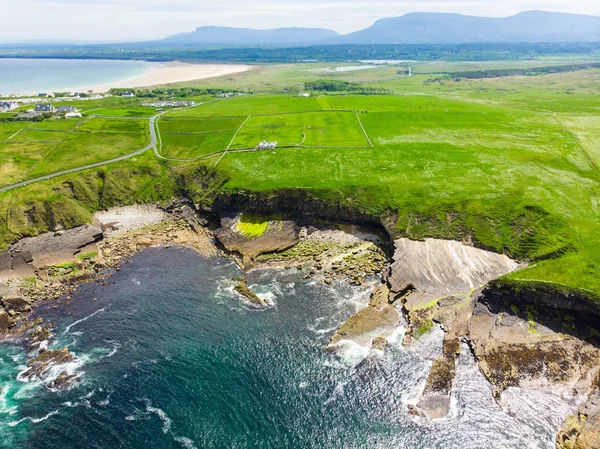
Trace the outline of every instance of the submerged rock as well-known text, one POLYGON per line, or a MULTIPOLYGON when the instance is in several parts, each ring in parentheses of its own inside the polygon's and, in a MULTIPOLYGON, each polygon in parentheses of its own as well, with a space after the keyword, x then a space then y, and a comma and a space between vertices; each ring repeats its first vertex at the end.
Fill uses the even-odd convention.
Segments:
POLYGON ((50 383, 50 388, 59 389, 63 388, 68 385, 71 381, 77 378, 79 376, 76 374, 70 374, 66 372, 62 372, 55 380, 50 383))

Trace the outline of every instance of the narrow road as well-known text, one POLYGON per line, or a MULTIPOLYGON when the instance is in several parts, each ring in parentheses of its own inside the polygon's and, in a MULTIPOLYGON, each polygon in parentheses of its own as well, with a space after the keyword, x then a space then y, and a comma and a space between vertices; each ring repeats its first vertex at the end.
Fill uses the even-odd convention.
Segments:
POLYGON ((50 179, 65 175, 99 167, 112 163, 125 160, 143 153, 151 149, 156 148, 157 140, 155 125, 156 120, 162 115, 169 111, 165 111, 150 118, 150 143, 145 147, 137 151, 111 159, 95 163, 58 172, 36 178, 0 188, 0 193, 8 191, 34 183, 41 181, 50 179))

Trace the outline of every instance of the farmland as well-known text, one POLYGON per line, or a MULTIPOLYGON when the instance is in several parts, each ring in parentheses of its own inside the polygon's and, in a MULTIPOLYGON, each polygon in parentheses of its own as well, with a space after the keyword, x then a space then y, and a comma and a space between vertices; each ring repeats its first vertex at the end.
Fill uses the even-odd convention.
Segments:
MULTIPOLYGON (((285 189, 302 189, 326 203, 347 205, 372 215, 393 217, 397 234, 415 238, 435 237, 462 240, 530 262, 529 267, 511 275, 512 279, 553 283, 600 294, 600 121, 599 70, 493 79, 431 81, 433 66, 424 63, 415 67, 413 78, 400 75, 394 66, 335 75, 336 79, 395 91, 393 95, 316 94, 309 98, 281 92, 284 88, 301 89, 304 81, 316 79, 324 65, 263 66, 246 73, 190 84, 202 86, 249 88, 254 94, 207 101, 197 107, 171 110, 157 120, 160 159, 149 152, 133 161, 120 162, 106 167, 106 175, 116 183, 115 203, 168 199, 173 193, 172 173, 201 166, 213 170, 227 179, 222 191, 270 194, 285 189), (266 151, 254 150, 261 140, 278 141, 278 148, 266 151), (131 175, 110 177, 114 170, 131 175)), ((86 117, 81 121, 49 120, 39 123, 0 123, 0 184, 4 185, 134 151, 148 143, 148 117, 154 112, 135 103, 105 102, 94 109, 92 101, 86 107, 102 117, 86 117)), ((0 194, 0 209, 17 210, 34 199, 50 203, 60 200, 49 194, 61 181, 55 180, 0 194)), ((468 65, 453 63, 440 64, 438 70, 456 71, 504 67, 501 63, 468 65)), ((9 239, 28 233, 25 223, 0 223, 10 229, 9 239)), ((77 206, 78 221, 99 206, 96 202, 77 206)), ((82 184, 88 173, 64 178, 82 184)), ((530 67, 531 62, 510 65, 530 67)))
POLYGON ((32 123, 24 122, 4 123, 0 124, 0 187, 37 177, 47 175, 67 169, 105 160, 132 152, 144 146, 148 140, 147 121, 118 120, 92 117, 86 120, 50 120, 32 123))

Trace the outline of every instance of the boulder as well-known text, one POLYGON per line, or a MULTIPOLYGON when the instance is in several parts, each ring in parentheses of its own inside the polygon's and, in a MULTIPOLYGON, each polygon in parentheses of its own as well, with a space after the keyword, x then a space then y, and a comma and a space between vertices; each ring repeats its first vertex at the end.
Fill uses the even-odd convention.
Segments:
POLYGON ((15 325, 15 323, 14 319, 10 317, 8 313, 4 310, 0 308, 0 333, 5 333, 15 325))

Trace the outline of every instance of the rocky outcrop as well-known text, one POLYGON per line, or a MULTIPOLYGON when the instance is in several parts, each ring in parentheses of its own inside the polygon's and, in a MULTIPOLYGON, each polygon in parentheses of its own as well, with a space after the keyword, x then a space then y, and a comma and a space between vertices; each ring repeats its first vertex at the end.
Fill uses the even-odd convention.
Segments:
POLYGON ((596 389, 590 396, 588 400, 580 406, 577 415, 569 416, 565 424, 556 436, 556 449, 596 449, 600 448, 600 390, 596 389))
POLYGON ((45 382, 48 382, 48 386, 52 388, 60 388, 65 386, 68 382, 77 377, 78 376, 63 370, 55 379, 46 379, 48 373, 53 366, 66 364, 75 360, 75 356, 69 352, 67 348, 45 351, 40 353, 38 356, 30 360, 27 364, 29 368, 28 371, 23 374, 24 378, 32 380, 35 377, 45 382))
POLYGON ((215 231, 215 236, 228 251, 240 254, 243 259, 243 264, 248 265, 258 256, 262 254, 285 250, 295 245, 300 241, 299 236, 300 229, 294 221, 288 220, 278 220, 240 214, 242 215, 225 216, 221 218, 221 227, 215 231))
POLYGON ((14 244, 0 256, 0 280, 22 279, 35 275, 37 269, 48 266, 57 265, 76 260, 76 254, 94 251, 96 250, 96 243, 103 239, 103 234, 100 228, 90 225, 86 225, 69 230, 43 234, 23 239, 14 244))
POLYGON ((369 305, 348 319, 331 338, 328 347, 333 348, 343 340, 350 340, 363 346, 373 347, 380 349, 385 346, 383 341, 398 325, 400 320, 400 316, 394 307, 389 301, 389 290, 387 286, 383 285, 375 289, 372 294, 369 305))
POLYGON ((532 388, 549 387, 563 387, 583 393, 587 392, 593 379, 600 369, 600 353, 597 348, 578 339, 564 334, 558 334, 532 319, 527 320, 508 313, 493 314, 484 304, 480 303, 476 306, 469 324, 469 341, 482 371, 493 385, 495 397, 500 398, 502 392, 510 386, 516 386, 532 388))
POLYGON ((456 374, 456 359, 460 352, 460 341, 457 339, 448 339, 444 340, 443 356, 434 360, 433 364, 427 379, 425 388, 416 409, 422 411, 424 415, 433 419, 437 419, 446 417, 450 411, 451 399, 451 395, 456 374))
POLYGON ((233 279, 234 283, 234 290, 249 301, 253 306, 262 307, 267 306, 266 302, 257 295, 251 290, 247 284, 247 281, 243 278, 239 277, 233 279))
POLYGON ((497 314, 510 314, 543 324, 547 328, 559 333, 563 333, 575 336, 594 343, 600 346, 600 300, 578 291, 573 291, 551 284, 530 282, 526 284, 502 280, 493 280, 483 292, 479 302, 486 305, 490 312, 497 314))

